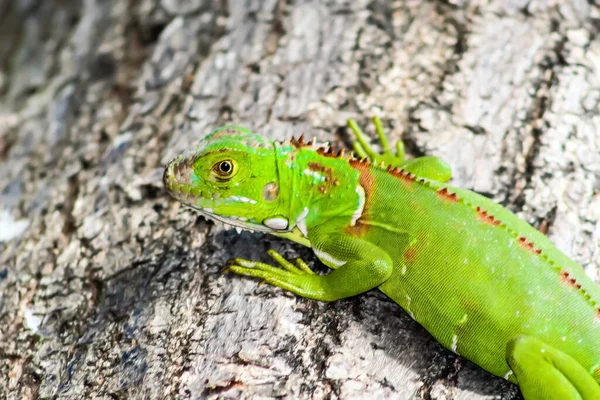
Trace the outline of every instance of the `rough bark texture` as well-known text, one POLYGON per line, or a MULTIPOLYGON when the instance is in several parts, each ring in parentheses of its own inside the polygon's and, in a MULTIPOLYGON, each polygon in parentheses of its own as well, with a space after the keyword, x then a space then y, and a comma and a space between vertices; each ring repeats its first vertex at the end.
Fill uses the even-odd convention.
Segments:
POLYGON ((380 114, 394 138, 404 138, 412 155, 433 154, 447 158, 455 172, 454 184, 490 195, 536 226, 549 229, 549 236, 598 280, 600 263, 600 5, 586 0, 427 1, 342 0, 323 2, 264 0, 112 0, 60 1, 0 0, 0 398, 103 398, 330 398, 519 399, 517 388, 443 349, 398 307, 377 291, 330 304, 305 300, 249 279, 219 274, 226 260, 235 256, 264 260, 263 251, 273 246, 288 256, 302 256, 320 268, 311 252, 272 237, 224 230, 170 201, 161 185, 162 164, 217 125, 232 121, 278 139, 303 132, 321 139, 347 143, 344 121, 352 116, 365 125, 372 114, 380 114))

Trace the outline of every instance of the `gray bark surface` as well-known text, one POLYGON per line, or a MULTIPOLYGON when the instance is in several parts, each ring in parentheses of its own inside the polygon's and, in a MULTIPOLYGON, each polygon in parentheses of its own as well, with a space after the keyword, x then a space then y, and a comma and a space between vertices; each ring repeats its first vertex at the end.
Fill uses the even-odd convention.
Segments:
POLYGON ((253 280, 219 273, 230 257, 266 260, 264 251, 273 247, 289 257, 303 256, 316 269, 324 270, 309 250, 269 236, 225 230, 171 201, 161 186, 162 165, 218 125, 233 121, 278 140, 302 133, 341 145, 349 143, 344 120, 353 116, 373 134, 368 117, 380 114, 393 139, 404 138, 411 155, 432 154, 448 159, 455 173, 454 184, 489 195, 549 234, 557 246, 583 265, 596 282, 600 277, 600 5, 592 1, 461 1, 375 0, 311 2, 233 0, 21 1, 0 0, 0 399, 300 398, 323 399, 519 399, 518 389, 444 349, 407 314, 377 291, 329 304, 303 299, 253 280))

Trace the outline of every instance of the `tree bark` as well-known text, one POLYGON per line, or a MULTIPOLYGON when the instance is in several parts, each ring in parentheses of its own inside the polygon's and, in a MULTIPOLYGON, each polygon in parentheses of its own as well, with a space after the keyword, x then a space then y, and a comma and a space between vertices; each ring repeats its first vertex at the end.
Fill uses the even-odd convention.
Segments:
POLYGON ((344 121, 351 116, 367 127, 370 115, 381 115, 393 139, 404 139, 411 155, 432 154, 446 158, 456 175, 452 183, 490 196, 545 231, 557 246, 583 265, 596 281, 600 280, 600 4, 592 1, 335 0, 318 2, 186 0, 0 1, 0 397, 9 399, 170 398, 519 399, 518 388, 442 348, 431 336, 394 303, 377 291, 329 304, 303 299, 253 280, 219 273, 228 259, 235 257, 266 260, 263 252, 272 247, 291 257, 302 256, 318 269, 320 264, 309 250, 269 236, 225 230, 169 200, 161 184, 163 164, 214 128, 230 121, 279 140, 303 132, 320 140, 349 144, 344 121))

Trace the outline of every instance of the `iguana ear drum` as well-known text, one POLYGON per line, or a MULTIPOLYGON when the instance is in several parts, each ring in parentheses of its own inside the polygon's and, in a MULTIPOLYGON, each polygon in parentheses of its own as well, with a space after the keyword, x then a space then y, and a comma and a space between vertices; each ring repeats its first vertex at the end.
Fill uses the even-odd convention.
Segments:
POLYGON ((265 201, 271 201, 276 200, 279 194, 279 190, 278 186, 276 182, 271 182, 264 186, 262 193, 262 196, 265 201))

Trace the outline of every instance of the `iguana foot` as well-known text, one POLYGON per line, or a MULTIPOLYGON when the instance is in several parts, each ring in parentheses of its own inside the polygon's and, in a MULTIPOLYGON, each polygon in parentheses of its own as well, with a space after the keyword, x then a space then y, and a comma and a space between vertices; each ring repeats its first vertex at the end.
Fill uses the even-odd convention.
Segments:
POLYGON ((516 377, 523 396, 527 400, 587 400, 600 399, 600 387, 591 375, 574 358, 542 341, 530 336, 519 336, 512 339, 507 346, 506 353, 506 359, 516 377))
POLYGON ((299 258, 293 263, 287 260, 276 251, 271 249, 267 252, 280 267, 276 267, 265 263, 237 258, 230 261, 224 272, 231 272, 241 275, 249 276, 263 279, 262 283, 267 283, 287 290, 304 297, 324 300, 328 300, 321 285, 323 276, 315 274, 303 260, 299 258))
POLYGON ((373 121, 382 149, 381 153, 376 152, 368 143, 369 139, 353 119, 348 119, 348 126, 357 138, 353 143, 353 148, 358 157, 367 158, 374 164, 378 165, 382 163, 388 166, 401 168, 418 176, 442 182, 446 182, 451 179, 452 173, 449 165, 441 159, 431 156, 424 156, 409 160, 405 160, 405 151, 403 142, 399 140, 396 144, 396 154, 392 151, 383 128, 382 123, 379 117, 375 116, 373 121))
POLYGON ((357 139, 352 144, 354 152, 361 158, 368 158, 372 163, 377 164, 383 163, 394 167, 403 165, 405 162, 405 156, 404 145, 402 141, 396 142, 396 154, 394 154, 390 146, 383 128, 382 123, 379 117, 376 116, 372 118, 382 149, 381 153, 376 152, 369 143, 370 138, 366 136, 354 119, 348 119, 347 124, 357 139))

